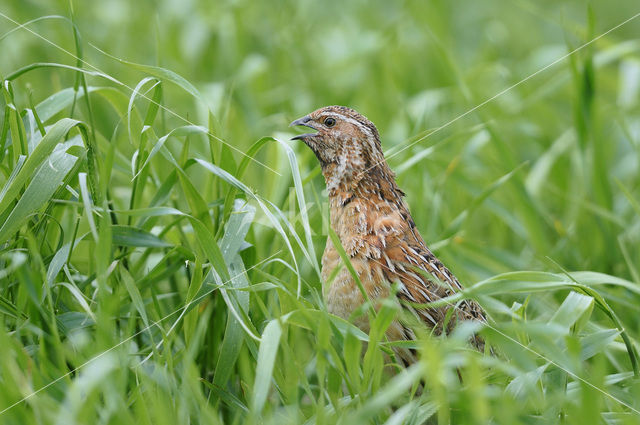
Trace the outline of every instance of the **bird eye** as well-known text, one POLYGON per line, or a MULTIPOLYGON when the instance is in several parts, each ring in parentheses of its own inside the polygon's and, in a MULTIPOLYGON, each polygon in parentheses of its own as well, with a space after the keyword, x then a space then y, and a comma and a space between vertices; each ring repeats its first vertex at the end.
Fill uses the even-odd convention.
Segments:
POLYGON ((334 118, 330 117, 329 117, 324 120, 324 124, 328 127, 332 127, 336 124, 336 120, 334 118))

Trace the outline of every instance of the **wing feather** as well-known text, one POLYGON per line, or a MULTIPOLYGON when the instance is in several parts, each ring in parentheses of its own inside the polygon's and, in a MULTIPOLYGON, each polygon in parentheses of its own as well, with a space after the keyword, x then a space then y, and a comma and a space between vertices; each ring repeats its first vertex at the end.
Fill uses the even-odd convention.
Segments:
MULTIPOLYGON (((442 331, 441 327, 450 308, 456 308, 454 316, 459 320, 486 320, 482 309, 474 300, 465 300, 456 305, 446 306, 435 308, 419 308, 414 304, 426 304, 449 296, 463 289, 461 285, 455 276, 428 248, 414 226, 409 225, 414 222, 406 212, 408 219, 399 214, 379 220, 371 226, 375 236, 382 241, 377 244, 382 250, 382 267, 385 278, 390 282, 399 282, 402 286, 397 295, 401 299, 414 303, 410 310, 414 311, 424 322, 438 333, 442 331)), ((451 320, 448 331, 456 324, 451 320)))

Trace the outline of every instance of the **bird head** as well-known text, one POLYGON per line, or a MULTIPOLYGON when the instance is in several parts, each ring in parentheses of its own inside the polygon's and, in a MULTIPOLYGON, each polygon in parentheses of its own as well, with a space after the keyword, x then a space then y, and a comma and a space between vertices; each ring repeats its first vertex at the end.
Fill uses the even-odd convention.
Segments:
POLYGON ((313 151, 320 162, 328 184, 331 177, 335 183, 346 180, 359 180, 356 176, 364 174, 375 168, 386 165, 382 151, 379 134, 374 124, 362 115, 350 108, 342 106, 328 106, 319 109, 303 117, 292 122, 289 126, 305 126, 314 130, 316 132, 303 134, 293 137, 293 140, 302 140, 313 151))

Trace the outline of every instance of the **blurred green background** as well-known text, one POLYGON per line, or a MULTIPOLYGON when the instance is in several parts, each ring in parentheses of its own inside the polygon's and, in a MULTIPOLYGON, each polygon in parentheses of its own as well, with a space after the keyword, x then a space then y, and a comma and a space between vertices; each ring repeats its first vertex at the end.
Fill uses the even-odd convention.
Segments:
POLYGON ((0 7, 0 76, 3 80, 0 166, 0 319, 3 323, 0 411, 62 376, 52 385, 0 415, 0 423, 409 423, 467 423, 640 423, 640 385, 633 372, 640 331, 640 16, 589 45, 584 44, 640 12, 634 1, 282 1, 112 0, 107 2, 5 0, 0 7), (327 236, 324 182, 313 154, 302 144, 291 141, 290 121, 329 103, 347 105, 366 115, 380 130, 383 146, 426 242, 468 288, 480 282, 468 295, 481 301, 496 322, 483 333, 500 354, 494 358, 465 348, 464 330, 450 338, 423 337, 417 344, 425 361, 404 373, 392 366, 379 332, 367 336, 324 311, 317 266, 327 236), (73 126, 66 117, 85 123, 86 135, 73 126), (576 53, 533 76, 577 47, 576 53), (365 339, 369 341, 364 358, 359 355, 365 339), (113 346, 108 355, 86 362, 113 346))

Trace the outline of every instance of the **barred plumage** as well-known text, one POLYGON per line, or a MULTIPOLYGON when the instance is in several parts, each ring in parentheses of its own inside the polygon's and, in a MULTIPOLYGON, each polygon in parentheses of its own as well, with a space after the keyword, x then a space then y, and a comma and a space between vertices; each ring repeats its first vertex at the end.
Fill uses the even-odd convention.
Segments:
MULTIPOLYGON (((410 305, 432 302, 450 295, 462 289, 458 280, 430 251, 419 233, 403 198, 404 194, 396 184, 395 175, 384 158, 377 129, 369 120, 352 109, 341 106, 327 106, 295 121, 291 125, 304 125, 317 131, 293 137, 305 142, 313 151, 321 164, 329 195, 331 223, 362 282, 371 301, 390 296, 391 284, 397 282, 399 286, 397 297, 410 303, 402 303, 403 307, 415 314, 437 333, 441 332, 449 306, 426 309, 410 305)), ((348 270, 342 268, 324 293, 329 311, 347 319, 364 301, 361 293, 348 270)), ((475 301, 465 300, 452 313, 458 320, 486 320, 483 310, 475 301)), ((322 259, 322 276, 325 282, 340 263, 339 255, 329 238, 322 259)), ((391 339, 412 339, 414 334, 400 323, 394 323, 387 333, 391 339)), ((364 330, 368 330, 368 320, 361 318, 355 323, 364 330)), ((484 343, 478 336, 472 342, 481 349, 484 343)))

